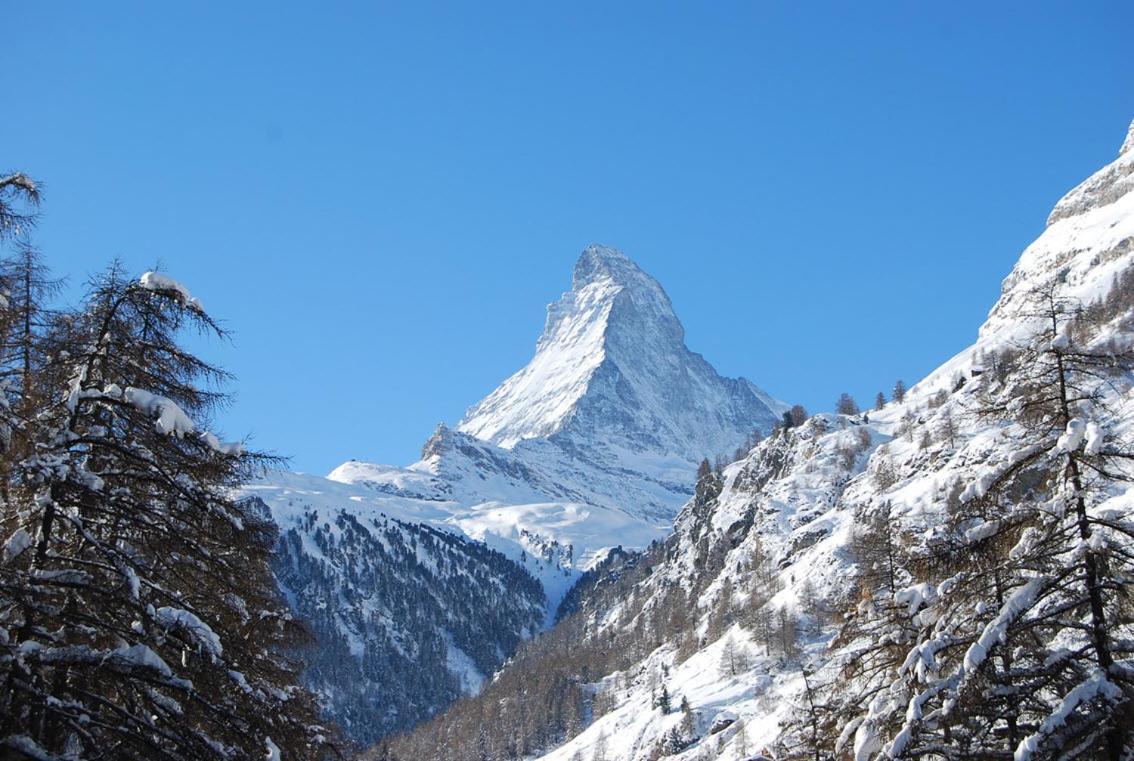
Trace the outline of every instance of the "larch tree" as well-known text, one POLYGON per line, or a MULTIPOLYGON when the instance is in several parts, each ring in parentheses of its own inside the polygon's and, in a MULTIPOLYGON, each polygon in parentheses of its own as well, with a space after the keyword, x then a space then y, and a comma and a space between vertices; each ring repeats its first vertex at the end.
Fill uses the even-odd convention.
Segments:
POLYGON ((38 184, 31 178, 21 172, 12 172, 0 177, 0 241, 26 233, 29 227, 36 221, 36 209, 40 202, 40 190, 38 184))
POLYGON ((43 389, 28 457, 9 464, 10 491, 3 513, 4 542, 0 564, 0 747, 34 758, 203 759, 254 758, 323 758, 329 750, 326 734, 317 724, 312 699, 296 685, 296 666, 280 654, 303 636, 280 598, 267 563, 275 532, 267 517, 234 500, 232 491, 271 459, 209 433, 210 414, 228 398, 218 388, 227 374, 188 352, 177 340, 186 329, 223 337, 223 332, 182 285, 153 272, 129 281, 116 266, 93 283, 83 310, 54 319, 45 338, 46 358, 34 382, 43 389))
POLYGON ((980 417, 999 422, 1007 458, 989 463, 958 497, 946 542, 955 546, 951 575, 938 585, 925 632, 910 652, 892 692, 909 696, 896 710, 905 720, 888 742, 873 744, 889 758, 935 757, 946 747, 953 758, 1095 758, 1120 761, 1134 736, 1134 643, 1129 589, 1134 575, 1134 524, 1129 519, 1128 499, 1134 451, 1111 427, 1129 416, 1112 405, 1125 403, 1134 373, 1134 353, 1128 343, 1116 339, 1134 328, 1128 302, 1117 313, 1106 303, 1086 308, 1061 298, 1054 286, 1032 293, 1034 336, 1011 350, 1006 372, 981 389, 980 417))
POLYGON ((861 411, 853 398, 849 393, 843 392, 838 399, 835 408, 837 413, 841 415, 858 415, 861 411))
POLYGON ((797 404, 792 407, 788 413, 792 427, 797 427, 806 422, 808 415, 804 407, 797 404))

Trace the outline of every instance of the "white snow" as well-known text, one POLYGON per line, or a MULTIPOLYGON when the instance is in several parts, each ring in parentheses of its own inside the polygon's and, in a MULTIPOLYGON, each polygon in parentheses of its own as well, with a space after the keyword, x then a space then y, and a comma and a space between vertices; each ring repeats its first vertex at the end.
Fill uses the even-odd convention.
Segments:
POLYGON ((218 437, 210 432, 201 432, 200 436, 210 448, 222 455, 237 456, 243 453, 245 450, 243 442, 221 442, 218 437))
POLYGON ((966 673, 971 674, 977 670, 987 657, 990 650, 995 644, 1004 642, 1007 635, 1007 628, 1035 603, 1036 598, 1046 582, 1044 577, 1034 577, 1013 591, 1012 595, 1005 601, 997 616, 986 625, 978 639, 967 649, 963 662, 966 673))
POLYGON ((189 633, 199 646, 215 658, 221 656, 223 649, 219 636, 204 622, 192 612, 182 609, 170 607, 160 607, 155 610, 153 615, 157 623, 167 629, 176 628, 182 629, 189 633))
POLYGON ((924 582, 899 590, 895 594, 895 601, 907 606, 907 613, 911 617, 926 604, 936 598, 937 593, 933 586, 924 582))
POLYGON ((475 695, 479 693, 485 681, 485 676, 479 671, 471 658, 455 644, 451 636, 446 636, 446 644, 447 648, 446 661, 447 668, 459 681, 462 691, 467 695, 475 695))
POLYGON ((881 749, 881 741, 877 731, 871 723, 865 722, 859 726, 855 734, 853 748, 855 761, 869 761, 881 749))
MULTIPOLYGON (((148 416, 155 417, 154 426, 160 433, 181 438, 194 433, 214 451, 224 456, 238 456, 244 452, 243 442, 223 442, 215 435, 207 431, 197 431, 194 421, 173 401, 163 396, 139 388, 127 387, 121 396, 124 400, 148 416)), ((116 395, 109 389, 98 393, 104 396, 116 395)))
POLYGON ((196 426, 186 413, 173 401, 165 397, 145 390, 132 387, 126 387, 124 394, 125 401, 131 404, 138 410, 151 417, 156 416, 155 427, 162 434, 181 437, 194 431, 196 426))
POLYGON ((151 649, 147 645, 139 643, 131 646, 123 646, 114 651, 112 655, 115 660, 132 666, 151 669, 166 677, 172 676, 172 671, 166 662, 151 649))
POLYGON ((1066 453, 1076 451, 1082 444, 1086 435, 1087 429, 1086 423, 1081 418, 1073 418, 1067 423, 1065 432, 1058 439, 1055 446, 1055 451, 1066 453))
POLYGON ((153 291, 171 291, 177 294, 179 301, 184 305, 203 311, 203 307, 198 299, 193 298, 188 288, 174 279, 152 271, 148 271, 141 276, 139 283, 142 288, 153 291))
POLYGON ((1065 724, 1069 717, 1079 706, 1099 698, 1117 702, 1123 695, 1121 689, 1108 680, 1104 672, 1096 670, 1092 675, 1074 688, 1062 700, 1053 712, 1045 719, 1036 732, 1022 740, 1014 752, 1014 761, 1029 761, 1034 758, 1042 746, 1044 738, 1065 724))
POLYGON ((33 540, 30 534, 22 528, 17 528, 9 537, 4 544, 2 552, 2 558, 5 563, 10 562, 16 558, 26 550, 32 546, 33 540))
POLYGON ((1105 439, 1105 432, 1097 421, 1089 421, 1086 426, 1084 452, 1087 455, 1092 456, 1096 455, 1100 452, 1105 439))
POLYGON ((614 296, 623 288, 610 280, 601 280, 569 293, 559 303, 549 307, 546 328, 537 345, 536 354, 530 363, 469 411, 459 428, 464 432, 509 449, 523 439, 547 436, 560 428, 579 399, 586 393, 591 376, 605 358, 605 334, 614 296))

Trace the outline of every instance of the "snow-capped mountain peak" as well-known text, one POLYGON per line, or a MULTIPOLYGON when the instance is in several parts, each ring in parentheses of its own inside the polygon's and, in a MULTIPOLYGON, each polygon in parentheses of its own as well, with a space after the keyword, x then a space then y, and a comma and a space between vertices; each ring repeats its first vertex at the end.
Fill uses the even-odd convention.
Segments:
POLYGON ((596 284, 602 284, 605 289, 612 285, 619 287, 617 293, 625 292, 635 308, 648 312, 658 325, 668 327, 678 341, 684 341, 684 331, 674 312, 668 296, 658 282, 619 250, 593 243, 583 251, 576 263, 573 274, 572 293, 596 284))
POLYGON ((780 415, 780 405, 746 381, 722 378, 700 357, 684 345, 684 331, 662 286, 624 254, 607 246, 591 245, 583 251, 575 266, 571 290, 549 306, 545 326, 532 361, 468 411, 458 430, 508 449, 533 438, 570 437, 585 445, 612 445, 629 452, 674 457, 689 463, 703 456, 730 452, 754 428, 769 428, 780 415))

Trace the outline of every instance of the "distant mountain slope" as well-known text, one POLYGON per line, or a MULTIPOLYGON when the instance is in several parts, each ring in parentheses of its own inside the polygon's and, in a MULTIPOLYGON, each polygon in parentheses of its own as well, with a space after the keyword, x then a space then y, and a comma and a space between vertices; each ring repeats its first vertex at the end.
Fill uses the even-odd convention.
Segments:
POLYGON ((523 568, 492 549, 456 533, 422 524, 402 521, 357 500, 344 504, 329 494, 292 483, 289 489, 266 487, 252 490, 261 505, 270 499, 271 513, 281 529, 272 567, 290 606, 316 637, 315 647, 301 651, 308 664, 305 677, 328 711, 355 742, 372 742, 392 732, 408 729, 463 695, 474 694, 519 642, 543 628, 545 597, 539 582, 523 568))

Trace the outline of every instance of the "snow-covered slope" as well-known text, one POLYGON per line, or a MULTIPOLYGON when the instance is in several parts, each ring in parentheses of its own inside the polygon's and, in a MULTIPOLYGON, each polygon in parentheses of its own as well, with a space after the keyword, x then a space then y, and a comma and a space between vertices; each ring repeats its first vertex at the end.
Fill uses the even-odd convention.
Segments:
POLYGON ((689 503, 678 518, 667 546, 666 559, 641 586, 641 592, 653 597, 633 619, 619 607, 600 610, 600 626, 633 629, 678 588, 691 596, 693 649, 689 653, 677 642, 666 643, 634 666, 603 678, 593 686, 614 705, 576 737, 540 758, 556 761, 589 758, 601 744, 609 761, 637 761, 650 758, 657 748, 673 749, 675 758, 700 759, 702 753, 730 761, 755 757, 761 749, 773 748, 784 724, 803 699, 800 663, 819 659, 831 637, 814 614, 832 601, 845 597, 854 586, 854 563, 849 551, 862 498, 852 488, 863 476, 872 454, 890 439, 885 425, 864 424, 854 417, 824 415, 762 441, 747 457, 725 468, 718 496, 702 504, 689 503), (654 707, 659 686, 664 685, 675 706, 684 699, 691 707, 694 736, 671 747, 667 743, 673 733, 683 733, 681 711, 661 712, 654 707), (734 657, 738 665, 730 670, 725 662, 734 657))
POLYGON ((307 676, 355 737, 369 740, 393 728, 404 728, 446 706, 456 695, 452 663, 474 663, 477 673, 465 683, 478 683, 531 632, 531 592, 520 585, 514 599, 502 599, 500 621, 461 624, 462 640, 443 611, 411 587, 421 584, 421 573, 380 573, 382 562, 363 558, 365 547, 390 547, 392 530, 419 548, 416 558, 447 590, 427 590, 440 601, 458 592, 471 599, 492 600, 505 572, 496 559, 505 559, 534 579, 543 596, 538 624, 550 624, 561 600, 580 575, 614 546, 640 548, 667 534, 678 510, 689 497, 699 460, 732 452, 755 431, 768 431, 785 409, 746 380, 722 379, 703 358, 685 348, 682 328, 661 286, 618 251, 592 245, 578 258, 571 291, 551 307, 533 361, 470 411, 457 430, 441 425, 423 447, 421 460, 405 468, 348 461, 324 478, 281 473, 245 490, 265 502, 285 536, 279 575, 302 617, 317 622, 321 635, 351 657, 314 663, 307 676), (396 676, 417 659, 420 685, 398 683, 396 676), (467 577, 488 587, 477 594, 445 580, 467 577), (429 647, 399 648, 400 641, 425 636, 429 647), (352 547, 336 549, 347 526, 352 547), (384 586, 377 590, 365 586, 381 576, 384 586), (448 647, 452 659, 433 657, 448 647), (485 640, 471 650, 470 636, 485 640), (360 576, 360 563, 374 566, 360 576), (374 661, 397 665, 372 668, 374 661))
MULTIPOLYGON (((985 518, 972 506, 995 479, 1029 456, 1053 474, 1064 472, 1069 449, 1099 452, 1104 440, 1120 452, 1106 477, 1094 477, 1089 510, 1117 527, 1134 512, 1133 474, 1122 462, 1134 437, 1134 376, 1115 361, 1081 402, 1094 415, 1087 426, 1051 427, 1050 418, 1029 422, 1019 395, 1037 394, 1035 368, 1012 358, 1081 346, 1100 357, 1100 369, 1134 344, 1134 135, 1133 124, 1117 159, 1074 189, 1057 204, 1042 235, 1022 253, 973 345, 941 366, 899 400, 863 417, 819 416, 799 427, 775 433, 706 484, 681 512, 663 548, 649 556, 655 565, 620 598, 584 593, 571 607, 586 617, 576 652, 580 663, 610 662, 610 646, 649 653, 611 674, 591 673, 580 689, 582 721, 566 722, 567 735, 534 755, 554 761, 595 758, 624 761, 664 758, 741 760, 765 750, 779 758, 810 757, 807 718, 813 699, 833 716, 857 716, 820 730, 838 737, 838 758, 874 759, 899 754, 910 736, 897 730, 915 725, 939 691, 956 689, 967 668, 1005 635, 1004 617, 1021 596, 998 604, 999 583, 987 599, 949 598, 957 579, 931 563, 926 547, 957 546, 963 575, 968 544, 997 536, 1001 513, 1027 500, 1039 500, 1037 527, 1062 518, 1066 497, 1036 472, 1025 472, 985 518), (1073 319, 1052 338, 1051 315, 1042 315, 1046 293, 1073 319), (658 708, 662 689, 673 706, 687 700, 688 712, 658 708), (1029 424, 1045 436, 1038 446, 1024 447, 1029 424), (891 610, 907 629, 888 628, 881 610, 891 610), (871 673, 862 663, 871 658, 897 660, 871 673), (959 671, 950 676, 944 650, 951 648, 959 671), (905 563, 888 564, 887 552, 905 563)), ((1097 674, 1062 700, 1060 691, 1030 697, 1054 717, 1046 723, 1034 718, 1029 731, 1066 724, 1081 694, 1104 678, 1097 674)), ((426 753, 466 729, 455 717, 453 726, 434 725, 407 739, 404 749, 426 753)), ((1097 538, 1053 558, 1055 575, 1088 552, 1102 553, 1107 541, 1096 523, 1097 538)), ((1034 669, 1066 659, 1076 634, 1063 634, 1045 658, 1042 649, 1034 669)), ((1015 557, 1027 544, 1030 528, 1006 534, 1007 547, 994 557, 1015 557)), ((507 715, 482 707, 499 738, 514 730, 507 715)), ((1030 566, 1009 582, 1025 592, 1036 587, 1030 566)), ((1031 758, 1042 738, 1019 742, 1015 758, 1031 758)), ((552 644, 544 662, 559 669, 559 655, 552 644)), ((540 664, 538 647, 523 662, 540 664)), ((493 695, 494 704, 507 705, 510 696, 493 695)), ((1070 620, 1066 633, 1085 626, 1070 620)))

